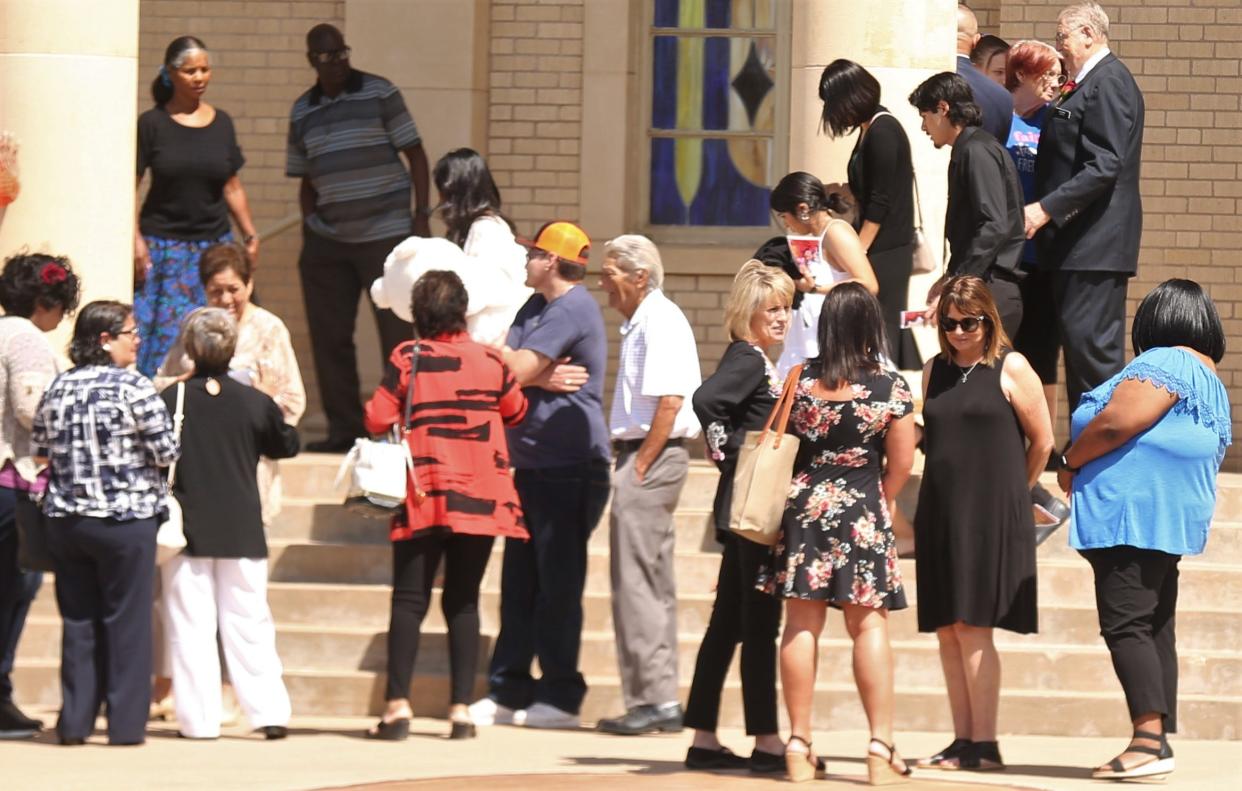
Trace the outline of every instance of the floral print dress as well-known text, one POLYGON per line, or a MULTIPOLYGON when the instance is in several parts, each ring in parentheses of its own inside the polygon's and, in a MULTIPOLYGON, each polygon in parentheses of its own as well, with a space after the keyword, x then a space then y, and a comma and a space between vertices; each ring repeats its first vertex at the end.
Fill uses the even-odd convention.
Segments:
POLYGON ((892 422, 913 411, 913 402, 907 383, 899 374, 887 370, 869 374, 853 385, 851 400, 825 400, 812 395, 811 389, 820 374, 814 364, 808 364, 799 381, 787 431, 801 439, 781 532, 769 562, 759 571, 758 588, 781 597, 824 601, 837 606, 849 604, 894 610, 907 607, 889 514, 881 486, 886 434, 892 422))

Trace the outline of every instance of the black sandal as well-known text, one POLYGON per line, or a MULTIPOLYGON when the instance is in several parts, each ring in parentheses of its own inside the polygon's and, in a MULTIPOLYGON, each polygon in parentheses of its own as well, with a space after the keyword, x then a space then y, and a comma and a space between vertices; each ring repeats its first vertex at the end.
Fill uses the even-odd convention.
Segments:
POLYGON ((375 740, 394 741, 401 741, 407 739, 409 732, 410 720, 407 716, 390 721, 380 720, 375 727, 366 732, 366 738, 375 740))
POLYGON ((1121 763, 1120 754, 1107 764, 1092 770, 1092 779, 1123 780, 1141 778, 1148 779, 1163 778, 1172 772, 1174 768, 1173 752, 1167 741, 1167 734, 1157 734, 1141 731, 1135 731, 1132 736, 1131 743, 1122 753, 1139 753, 1152 756, 1151 760, 1129 767, 1121 763), (1161 745, 1157 748, 1133 744, 1139 739, 1157 742, 1161 745))
POLYGON ((946 764, 943 768, 954 769, 952 768, 974 771, 998 771, 1006 768, 999 752, 998 743, 994 741, 978 742, 971 742, 971 748, 958 757, 956 766, 946 764))
POLYGON ((955 764, 946 766, 946 762, 955 761, 968 751, 973 743, 969 739, 955 738, 951 744, 937 753, 929 757, 916 760, 915 765, 920 768, 942 769, 947 768, 957 768, 955 764))

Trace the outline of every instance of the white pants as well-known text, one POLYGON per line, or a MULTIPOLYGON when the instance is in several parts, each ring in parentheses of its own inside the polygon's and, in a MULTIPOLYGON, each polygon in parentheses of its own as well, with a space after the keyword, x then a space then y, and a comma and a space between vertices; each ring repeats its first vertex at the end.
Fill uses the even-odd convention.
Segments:
POLYGON ((219 736, 221 715, 221 672, 217 641, 217 628, 229 676, 243 710, 253 728, 288 724, 291 714, 290 698, 282 679, 282 666, 276 651, 274 625, 266 597, 268 570, 267 559, 194 558, 180 554, 162 566, 164 607, 172 671, 177 720, 182 734, 192 738, 213 738, 219 736))

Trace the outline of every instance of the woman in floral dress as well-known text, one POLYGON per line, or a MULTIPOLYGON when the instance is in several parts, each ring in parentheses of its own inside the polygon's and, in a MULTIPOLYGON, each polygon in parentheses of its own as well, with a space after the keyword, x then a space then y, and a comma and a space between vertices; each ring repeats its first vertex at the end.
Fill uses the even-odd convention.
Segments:
POLYGON ((820 356, 808 362, 798 383, 788 431, 801 439, 781 532, 769 565, 760 570, 759 586, 786 600, 786 624, 781 643, 781 678, 792 731, 785 755, 791 780, 808 780, 824 769, 811 751, 810 736, 818 644, 829 604, 842 610, 846 628, 853 641, 855 679, 870 726, 867 766, 871 784, 889 783, 910 772, 893 747, 893 668, 886 612, 907 607, 890 520, 893 501, 909 477, 914 451, 913 402, 905 379, 882 366, 885 343, 882 312, 878 301, 859 284, 842 282, 827 295, 819 327, 820 356))

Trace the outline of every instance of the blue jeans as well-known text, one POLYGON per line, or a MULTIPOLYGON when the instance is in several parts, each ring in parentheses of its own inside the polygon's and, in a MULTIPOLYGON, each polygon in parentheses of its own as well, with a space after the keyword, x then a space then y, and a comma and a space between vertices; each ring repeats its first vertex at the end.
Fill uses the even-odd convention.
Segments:
POLYGON ((12 700, 13 689, 10 675, 13 669, 16 649, 28 612, 41 584, 42 573, 22 570, 18 565, 18 536, 16 524, 16 490, 0 486, 0 702, 12 700))
POLYGON ((518 710, 540 701, 572 714, 579 711, 587 686, 578 666, 583 618, 582 600, 587 568, 587 546, 591 534, 599 522, 610 494, 610 464, 603 458, 582 464, 564 467, 516 470, 515 484, 523 508, 530 541, 506 539, 502 571, 501 628, 492 657, 489 675, 489 695, 501 705, 518 710), (531 675, 531 662, 537 655, 543 675, 537 682, 531 675))

